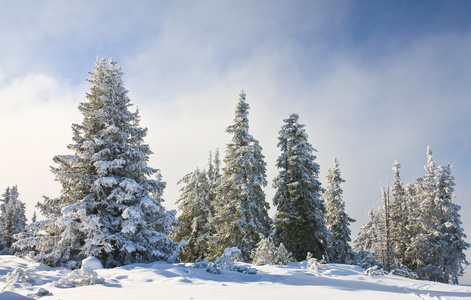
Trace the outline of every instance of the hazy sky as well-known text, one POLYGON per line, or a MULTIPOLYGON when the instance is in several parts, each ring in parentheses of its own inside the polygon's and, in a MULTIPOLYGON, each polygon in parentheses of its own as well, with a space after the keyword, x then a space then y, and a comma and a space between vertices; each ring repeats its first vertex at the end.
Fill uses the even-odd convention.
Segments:
POLYGON ((401 174, 404 182, 411 182, 424 174, 427 146, 431 145, 437 165, 452 163, 456 186, 456 203, 462 206, 461 215, 465 232, 471 236, 471 117, 471 1, 148 1, 0 1, 0 137, 0 189, 17 184, 30 220, 36 202, 44 196, 58 197, 61 189, 50 171, 53 155, 67 154, 72 135, 71 125, 82 121, 77 107, 91 86, 86 81, 97 56, 114 58, 123 69, 125 85, 142 118, 141 125, 149 129, 146 141, 154 152, 149 163, 152 167, 159 168, 167 185, 164 196, 166 209, 175 209, 175 201, 179 195, 177 181, 197 167, 206 167, 209 152, 219 147, 222 157, 230 137, 225 130, 233 121, 239 91, 244 88, 250 107, 250 133, 259 140, 266 158, 269 185, 264 189, 271 207, 274 191, 270 185, 277 173, 275 162, 278 156, 277 137, 284 120, 290 113, 297 112, 309 135, 309 142, 318 150, 317 161, 321 167, 321 182, 325 183, 325 174, 335 156, 339 159, 342 175, 346 182, 343 186, 347 213, 358 221, 352 225, 353 239, 366 219, 367 210, 380 203, 380 180, 385 183, 393 178, 392 165, 395 160, 402 164, 401 174))

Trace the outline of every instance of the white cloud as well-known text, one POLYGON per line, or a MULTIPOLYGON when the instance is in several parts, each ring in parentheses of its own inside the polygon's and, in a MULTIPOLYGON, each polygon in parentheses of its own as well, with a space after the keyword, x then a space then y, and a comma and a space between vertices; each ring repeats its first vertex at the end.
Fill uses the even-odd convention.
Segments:
POLYGON ((11 80, 9 84, 0 84, 0 119, 1 137, 4 142, 0 148, 0 170, 0 188, 3 189, 9 186, 17 185, 23 201, 27 204, 27 217, 30 218, 36 202, 42 200, 42 195, 53 196, 58 196, 60 187, 54 180, 50 168, 53 156, 67 152, 66 146, 71 142, 71 124, 80 120, 77 105, 78 94, 82 93, 83 87, 70 87, 66 82, 58 80, 45 74, 28 74, 23 77, 11 80))

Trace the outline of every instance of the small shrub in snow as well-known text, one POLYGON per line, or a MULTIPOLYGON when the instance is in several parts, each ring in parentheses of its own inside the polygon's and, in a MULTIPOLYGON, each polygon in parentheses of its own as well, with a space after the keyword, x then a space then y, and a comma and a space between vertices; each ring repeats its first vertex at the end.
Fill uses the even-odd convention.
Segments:
POLYGON ((316 258, 313 258, 311 253, 309 251, 306 258, 307 263, 306 268, 306 269, 311 270, 317 270, 318 268, 319 263, 316 258))
POLYGON ((222 273, 221 269, 214 267, 214 264, 210 264, 206 269, 207 272, 209 273, 216 274, 220 274, 222 273))
POLYGON ((33 296, 34 298, 38 298, 46 295, 49 294, 49 291, 43 288, 39 288, 34 294, 33 296))
POLYGON ((200 259, 199 257, 191 267, 201 269, 208 268, 209 264, 210 265, 209 261, 205 259, 201 260, 200 259))
POLYGON ((352 263, 354 265, 360 266, 362 268, 366 269, 370 268, 374 266, 382 267, 382 265, 378 263, 375 259, 375 254, 374 252, 360 251, 356 253, 355 252, 355 257, 352 263))
MULTIPOLYGON (((241 256, 241 251, 236 246, 231 248, 226 248, 222 256, 218 257, 214 263, 208 263, 206 270, 207 272, 215 274, 220 274, 222 273, 221 269, 228 269, 231 271, 235 271, 240 272, 246 274, 255 274, 259 271, 257 269, 242 265, 236 265, 235 262, 239 260, 241 256)), ((204 260, 200 263, 197 260, 195 263, 196 266, 203 265, 208 261, 204 260)))
POLYGON ((278 265, 286 265, 293 261, 293 257, 292 253, 287 250, 283 244, 284 243, 280 243, 279 248, 278 246, 277 251, 275 259, 275 264, 278 265))
POLYGON ((419 278, 417 274, 409 269, 407 266, 401 266, 400 268, 394 269, 391 272, 391 274, 408 278, 417 279, 419 278))
POLYGON ((55 284, 56 287, 70 288, 80 286, 92 285, 97 284, 103 283, 103 278, 99 278, 96 272, 87 267, 75 270, 68 274, 66 278, 62 278, 57 282, 55 284))
POLYGON ((265 265, 286 265, 292 261, 292 253, 288 252, 282 242, 277 249, 274 243, 270 237, 266 238, 265 239, 262 235, 256 249, 252 251, 252 255, 253 263, 258 266, 265 265))
MULTIPOLYGON (((171 255, 167 260, 167 263, 171 264, 180 263, 181 261, 181 259, 179 257, 180 253, 185 253, 184 248, 184 246, 187 246, 188 244, 189 243, 184 240, 181 240, 176 246, 173 251, 171 255)), ((172 215, 174 211, 171 211, 171 213, 172 215)))
POLYGON ((226 248, 221 256, 217 258, 214 264, 215 267, 223 269, 230 269, 234 266, 234 262, 239 260, 241 256, 241 251, 237 247, 234 247, 230 248, 226 248))
POLYGON ((6 274, 6 284, 3 290, 8 290, 13 291, 17 288, 26 287, 31 287, 35 282, 34 278, 32 276, 31 272, 28 270, 24 270, 20 268, 18 268, 13 271, 6 274))
POLYGON ((239 265, 231 268, 230 271, 236 271, 240 273, 253 275, 257 274, 258 270, 255 268, 251 268, 247 266, 243 265, 239 265))
POLYGON ((251 255, 253 264, 259 266, 266 265, 270 265, 274 264, 275 259, 277 250, 271 238, 265 238, 260 233, 260 240, 257 244, 257 248, 252 251, 251 255))
POLYGON ((241 251, 237 247, 234 247, 230 248, 226 248, 221 256, 216 259, 214 263, 210 263, 207 267, 206 271, 215 274, 221 274, 221 269, 231 269, 236 265, 233 263, 239 259, 241 255, 241 251))
POLYGON ((377 266, 372 266, 374 267, 371 267, 366 270, 365 270, 364 274, 370 276, 387 275, 388 275, 388 272, 382 268, 381 268, 377 266))
POLYGON ((76 269, 80 268, 80 261, 71 260, 69 261, 68 261, 64 263, 64 267, 68 268, 69 269, 76 269))

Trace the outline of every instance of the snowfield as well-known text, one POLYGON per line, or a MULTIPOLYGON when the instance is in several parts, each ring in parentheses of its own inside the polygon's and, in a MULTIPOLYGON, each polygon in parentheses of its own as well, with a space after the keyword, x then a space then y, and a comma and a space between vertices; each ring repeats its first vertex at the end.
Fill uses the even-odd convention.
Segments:
MULTIPOLYGON (((471 286, 451 285, 405 278, 392 275, 381 276, 369 276, 364 274, 364 269, 356 266, 335 264, 319 265, 317 270, 306 270, 306 262, 292 263, 286 266, 255 266, 258 271, 255 275, 241 273, 224 269, 221 274, 208 273, 205 269, 193 268, 191 264, 169 264, 162 262, 143 264, 134 264, 112 269, 96 269, 94 275, 92 269, 84 268, 90 273, 84 272, 96 280, 96 284, 71 288, 63 287, 64 283, 74 283, 72 273, 77 274, 84 270, 72 271, 65 268, 52 268, 27 259, 13 256, 0 256, 0 294, 0 300, 39 298, 47 300, 60 299, 64 300, 73 299, 189 299, 271 299, 374 299, 378 300, 395 299, 471 299, 471 286), (11 274, 19 268, 21 272, 15 272, 24 275, 12 279, 11 274), (46 291, 50 292, 45 295, 39 295, 46 291)), ((239 264, 253 268, 254 266, 247 264, 239 264)))

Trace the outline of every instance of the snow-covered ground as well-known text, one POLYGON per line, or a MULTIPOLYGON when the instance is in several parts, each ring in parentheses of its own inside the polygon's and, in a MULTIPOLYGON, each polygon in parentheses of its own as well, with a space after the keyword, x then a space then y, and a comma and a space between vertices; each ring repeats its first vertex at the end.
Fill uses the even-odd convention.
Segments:
POLYGON ((70 288, 63 287, 57 282, 68 283, 65 279, 70 277, 72 271, 64 268, 51 268, 28 259, 11 256, 0 256, 0 292, 0 300, 17 299, 25 299, 24 296, 32 297, 41 288, 50 292, 46 295, 35 297, 47 300, 58 299, 66 300, 71 299, 140 299, 207 299, 271 299, 374 299, 378 300, 395 299, 471 299, 471 286, 451 285, 405 278, 392 275, 374 276, 365 275, 363 269, 355 266, 334 264, 320 265, 317 270, 306 270, 306 262, 292 263, 287 266, 257 266, 258 273, 254 275, 241 273, 224 269, 221 274, 208 273, 205 269, 192 268, 190 264, 173 265, 162 262, 146 264, 135 264, 113 269, 96 269, 96 276, 104 281, 100 284, 70 288), (7 274, 18 269, 30 272, 27 276, 13 284, 7 285, 7 274))

